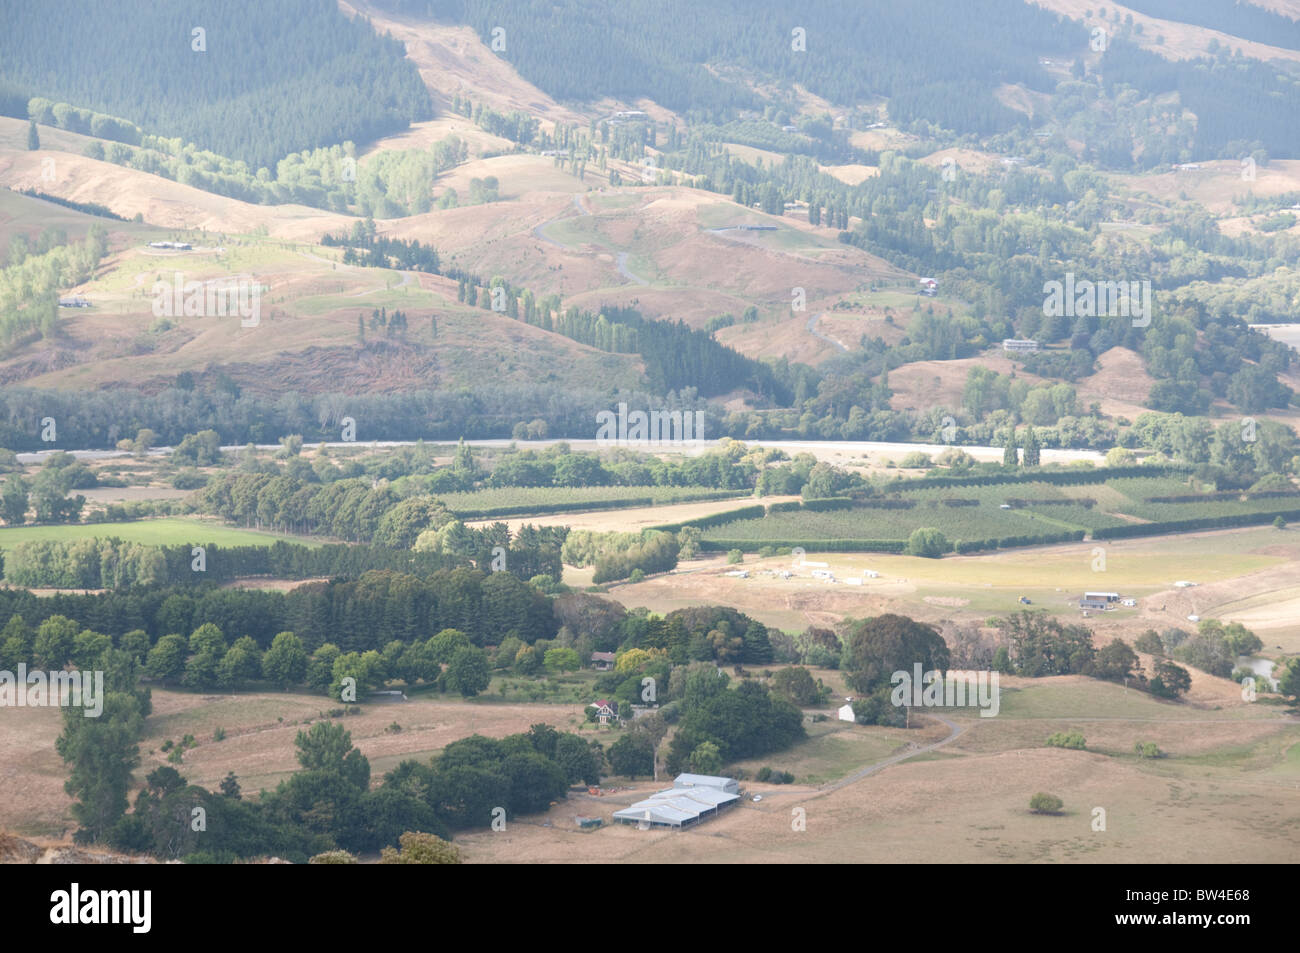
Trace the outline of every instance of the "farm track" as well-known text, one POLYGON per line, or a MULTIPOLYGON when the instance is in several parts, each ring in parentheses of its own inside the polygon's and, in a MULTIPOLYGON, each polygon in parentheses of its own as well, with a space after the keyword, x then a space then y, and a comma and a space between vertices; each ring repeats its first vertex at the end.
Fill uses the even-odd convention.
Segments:
MULTIPOLYGON (((821 786, 810 798, 822 797, 871 775, 885 768, 948 745, 970 728, 940 715, 930 715, 950 728, 950 735, 934 743, 902 752, 858 770, 838 780, 821 786)), ((1224 724, 1226 719, 1176 719, 1134 718, 1118 716, 1079 717, 1061 716, 1027 716, 1008 720, 1025 720, 1085 722, 1121 722, 1175 724, 1224 724)), ((1300 718, 1281 716, 1275 718, 1247 720, 1246 724, 1269 723, 1300 724, 1300 718)))
POLYGON ((836 781, 823 786, 811 797, 822 797, 868 776, 891 765, 899 763, 949 744, 966 731, 969 726, 963 725, 939 715, 931 715, 950 728, 950 734, 937 742, 897 754, 858 770, 836 781))
POLYGON ((847 352, 848 348, 838 340, 816 330, 817 321, 824 316, 824 311, 810 316, 806 328, 809 333, 815 337, 830 344, 843 352, 847 352))

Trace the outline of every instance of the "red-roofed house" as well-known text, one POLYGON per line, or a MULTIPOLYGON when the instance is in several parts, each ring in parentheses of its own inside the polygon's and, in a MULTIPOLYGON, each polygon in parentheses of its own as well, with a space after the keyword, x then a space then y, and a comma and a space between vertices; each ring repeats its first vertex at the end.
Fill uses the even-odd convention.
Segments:
POLYGON ((607 726, 617 719, 617 702, 613 702, 606 700, 599 700, 587 707, 595 710, 595 719, 601 726, 607 726))

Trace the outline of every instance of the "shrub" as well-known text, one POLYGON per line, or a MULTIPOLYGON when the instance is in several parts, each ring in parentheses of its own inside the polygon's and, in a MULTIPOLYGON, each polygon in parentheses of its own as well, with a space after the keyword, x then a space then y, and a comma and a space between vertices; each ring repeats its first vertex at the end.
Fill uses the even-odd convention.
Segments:
POLYGON ((739 549, 732 549, 727 552, 726 560, 728 565, 741 564, 743 561, 743 552, 739 549))
POLYGON ((1139 741, 1135 742, 1134 749, 1140 759, 1153 758, 1162 758, 1164 754, 1155 743, 1139 741))
POLYGON ((413 832, 406 832, 400 836, 400 850, 389 847, 382 848, 380 864, 462 864, 459 848, 432 834, 413 832))
POLYGON ((339 850, 328 851, 312 856, 308 862, 310 864, 357 864, 358 860, 354 855, 345 850, 339 850))
POLYGON ((226 737, 226 730, 222 727, 218 727, 214 730, 213 737, 213 741, 218 742, 223 741, 226 737))
POLYGON ((1030 812, 1037 814, 1059 814, 1063 806, 1063 802, 1058 796, 1041 792, 1032 796, 1030 800, 1030 812))
POLYGON ((1078 750, 1083 750, 1086 746, 1085 738, 1081 733, 1075 732, 1067 733, 1060 732, 1050 735, 1045 743, 1049 746, 1078 750))

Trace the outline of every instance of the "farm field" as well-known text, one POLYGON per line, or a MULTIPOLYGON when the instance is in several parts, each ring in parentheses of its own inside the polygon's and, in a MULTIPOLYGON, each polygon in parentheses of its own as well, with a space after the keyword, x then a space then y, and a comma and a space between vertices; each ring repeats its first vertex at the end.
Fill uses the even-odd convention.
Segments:
POLYGON ((136 542, 153 545, 212 544, 229 546, 270 545, 281 540, 311 546, 321 545, 319 540, 234 527, 212 520, 168 517, 164 518, 112 523, 92 523, 24 526, 0 529, 0 550, 31 540, 69 541, 89 537, 102 538, 115 537, 127 542, 136 542))
MULTIPOLYGON (((576 530, 636 532, 652 527, 699 519, 736 509, 747 504, 747 500, 729 497, 712 501, 663 504, 614 509, 571 511, 504 520, 513 532, 525 524, 540 526, 566 526, 576 530)), ((785 502, 796 501, 799 497, 767 497, 764 501, 785 502)), ((565 578, 573 585, 579 584, 570 579, 570 574, 583 572, 566 566, 565 578)), ((496 520, 482 520, 469 525, 486 525, 496 520)), ((589 577, 584 584, 590 585, 589 577)))
POLYGON ((1220 494, 1198 494, 1181 481, 1163 476, 1152 479, 1132 478, 1065 487, 1043 482, 902 489, 882 500, 872 498, 850 508, 821 510, 769 509, 765 516, 712 525, 704 530, 703 541, 712 548, 758 549, 761 545, 800 545, 811 551, 824 544, 856 540, 905 541, 914 530, 925 527, 937 528, 953 543, 996 540, 1001 545, 1033 545, 1042 535, 1133 527, 1138 524, 1300 511, 1300 495, 1245 497, 1220 494), (1152 502, 1151 498, 1186 496, 1186 502, 1152 502))
POLYGON ((713 490, 689 487, 651 486, 609 486, 605 487, 514 487, 478 490, 471 492, 438 494, 438 498, 455 514, 464 519, 487 519, 492 517, 552 513, 558 510, 609 509, 709 500, 733 499, 750 495, 749 490, 713 490))
MULTIPOLYGON (((557 807, 547 815, 555 824, 545 828, 530 818, 500 834, 473 832, 457 838, 468 862, 783 862, 1054 862, 1132 863, 1213 861, 1224 862, 1289 862, 1300 845, 1300 800, 1295 789, 1295 752, 1300 743, 1300 724, 1275 722, 1215 729, 1213 713, 1204 721, 1152 726, 1140 721, 1115 720, 1097 736, 1104 752, 1052 749, 1042 742, 1059 724, 1010 718, 964 719, 969 726, 950 743, 836 789, 744 783, 745 794, 761 793, 760 804, 749 800, 706 826, 678 833, 642 831, 620 826, 577 835, 565 815, 577 813, 607 817, 641 793, 557 807), (1039 790, 1057 792, 1066 803, 1061 817, 1039 817, 1027 811, 1028 796, 1039 790), (1168 757, 1141 762, 1130 750, 1134 739, 1156 740, 1168 757), (1093 831, 1092 822, 1097 806, 1106 812, 1106 830, 1093 831), (792 829, 794 809, 803 808, 806 829, 792 829)), ((792 762, 843 733, 827 733, 784 755, 792 762)), ((932 728, 909 732, 918 746, 932 743, 932 728)), ((1083 724, 1091 748, 1095 725, 1083 724)), ((764 760, 780 768, 781 755, 764 760)), ((847 733, 881 731, 849 727, 847 733)))
MULTIPOLYGON (((599 798, 575 791, 545 814, 512 819, 504 832, 464 832, 455 837, 468 862, 681 861, 743 862, 792 856, 805 860, 933 860, 937 833, 947 860, 1132 862, 1219 859, 1261 862, 1291 860, 1299 843, 1300 801, 1294 790, 1300 775, 1300 725, 1269 705, 1168 704, 1113 684, 1069 676, 1037 680, 1006 678, 1000 716, 986 719, 965 711, 942 710, 949 724, 924 716, 912 730, 866 727, 831 721, 808 725, 809 739, 791 749, 738 764, 751 772, 764 765, 796 774, 791 786, 744 782, 746 794, 763 794, 699 829, 671 834, 612 826, 579 835, 574 820, 577 815, 603 817, 662 786, 644 779, 633 784, 612 777, 602 786, 622 789, 599 798), (1029 794, 1041 789, 1063 794, 1067 805, 1061 817, 1037 818, 1024 810, 1029 794), (834 783, 890 757, 942 742, 941 746, 838 787, 834 783), (1089 749, 1069 751, 1044 747, 1046 735, 1067 730, 1083 732, 1089 749), (1136 738, 1157 743, 1167 757, 1141 762, 1130 751, 1136 738), (1095 806, 1107 808, 1109 837, 1089 827, 1095 806), (791 810, 799 806, 806 812, 807 830, 791 831, 791 810), (1171 836, 1194 823, 1198 838, 1171 836)), ((236 774, 247 798, 273 787, 295 768, 293 739, 331 703, 320 696, 276 693, 208 695, 156 689, 135 777, 166 763, 160 745, 192 733, 198 744, 186 751, 181 771, 193 782, 213 789, 229 770, 236 774)), ((476 733, 498 738, 542 721, 609 741, 618 735, 583 726, 580 706, 414 696, 406 703, 365 704, 360 714, 339 718, 370 763, 374 780, 406 758, 427 759, 452 740, 476 733)), ((71 828, 63 769, 52 746, 61 724, 56 709, 14 709, 0 748, 0 825, 21 835, 57 837, 71 828)))
POLYGON ((799 567, 791 556, 746 557, 740 567, 728 565, 720 553, 680 564, 677 572, 610 587, 609 595, 629 607, 645 606, 659 613, 704 603, 732 605, 767 624, 796 632, 810 625, 829 625, 846 616, 859 617, 894 611, 936 624, 949 620, 982 624, 985 619, 1027 608, 1042 610, 1091 626, 1100 635, 1132 639, 1146 629, 1183 624, 1188 614, 1242 621, 1261 632, 1268 653, 1300 651, 1300 625, 1294 611, 1295 579, 1300 577, 1300 534, 1266 527, 1117 541, 1071 543, 934 559, 879 553, 810 553, 807 561, 825 564, 839 582, 812 578, 812 566, 799 567), (1116 590, 1137 600, 1138 605, 1080 618, 1077 598, 1088 589, 1116 590), (749 571, 749 578, 728 577, 726 573, 739 567, 749 571), (1174 588, 1180 579, 1199 583, 1191 589, 1174 588), (842 584, 848 576, 862 578, 859 586, 842 584), (879 574, 875 579, 861 577, 868 569, 879 574), (1017 601, 1022 595, 1032 601, 1028 608, 1017 601))

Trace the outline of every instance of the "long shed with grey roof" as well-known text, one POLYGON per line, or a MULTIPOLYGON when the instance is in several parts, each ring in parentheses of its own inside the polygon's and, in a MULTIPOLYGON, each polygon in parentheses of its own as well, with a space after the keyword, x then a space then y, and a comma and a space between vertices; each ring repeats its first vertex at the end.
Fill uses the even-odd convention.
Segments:
POLYGON ((614 813, 614 819, 622 823, 648 827, 661 827, 684 828, 715 816, 722 810, 737 803, 740 799, 738 783, 735 779, 700 775, 682 774, 675 779, 673 788, 661 791, 614 813))

